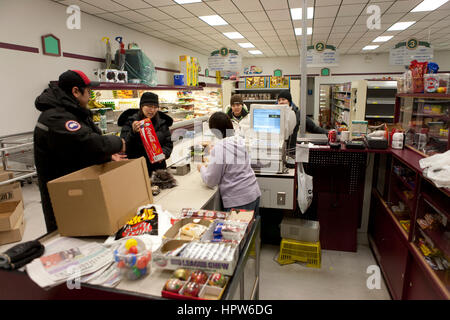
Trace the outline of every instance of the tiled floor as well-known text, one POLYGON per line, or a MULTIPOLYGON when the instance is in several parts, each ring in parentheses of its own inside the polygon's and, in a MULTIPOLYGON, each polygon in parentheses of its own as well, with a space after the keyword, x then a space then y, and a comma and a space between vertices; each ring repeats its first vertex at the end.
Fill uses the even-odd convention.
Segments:
MULTIPOLYGON (((381 277, 381 289, 368 289, 366 283, 369 276, 366 269, 372 265, 377 265, 370 249, 367 245, 359 245, 356 253, 322 250, 322 264, 320 269, 309 268, 300 264, 280 265, 276 262, 279 246, 263 244, 261 252, 260 273, 260 299, 269 300, 273 299, 302 300, 332 300, 336 299, 343 300, 381 300, 390 299, 384 280, 381 277)), ((25 229, 23 241, 31 240, 43 235, 46 231, 37 184, 24 185, 23 190, 25 209, 25 229)), ((1 253, 15 244, 0 246, 1 253)))

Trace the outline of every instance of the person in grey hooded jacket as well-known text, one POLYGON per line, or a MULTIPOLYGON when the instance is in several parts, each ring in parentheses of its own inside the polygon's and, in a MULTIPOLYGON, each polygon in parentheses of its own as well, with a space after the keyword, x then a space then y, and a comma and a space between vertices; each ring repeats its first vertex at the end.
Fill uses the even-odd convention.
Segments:
POLYGON ((219 140, 211 150, 210 159, 207 164, 198 164, 198 170, 200 171, 203 182, 210 187, 218 186, 219 190, 225 210, 229 212, 232 208, 239 209, 254 210, 255 214, 259 214, 259 202, 261 194, 254 172, 251 167, 250 163, 250 159, 245 146, 245 141, 239 136, 234 134, 233 126, 228 116, 222 112, 216 112, 209 118, 209 127, 219 140))

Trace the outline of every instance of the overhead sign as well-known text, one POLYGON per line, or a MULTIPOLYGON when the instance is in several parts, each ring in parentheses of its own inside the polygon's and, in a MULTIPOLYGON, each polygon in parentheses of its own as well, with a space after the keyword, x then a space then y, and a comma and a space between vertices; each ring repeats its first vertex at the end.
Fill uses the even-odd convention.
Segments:
POLYGON ((236 50, 225 48, 220 48, 222 49, 213 51, 208 59, 208 67, 210 71, 217 71, 228 72, 226 71, 235 72, 240 72, 242 67, 242 59, 236 50))
POLYGON ((326 44, 322 42, 318 42, 313 46, 309 46, 307 52, 307 65, 310 67, 318 67, 339 66, 339 54, 337 50, 334 46, 326 44))
POLYGON ((430 43, 425 41, 420 41, 414 38, 411 38, 404 42, 398 43, 395 47, 390 50, 390 65, 399 65, 406 66, 410 65, 410 61, 416 60, 419 62, 429 62, 433 60, 434 54, 434 50, 430 43))

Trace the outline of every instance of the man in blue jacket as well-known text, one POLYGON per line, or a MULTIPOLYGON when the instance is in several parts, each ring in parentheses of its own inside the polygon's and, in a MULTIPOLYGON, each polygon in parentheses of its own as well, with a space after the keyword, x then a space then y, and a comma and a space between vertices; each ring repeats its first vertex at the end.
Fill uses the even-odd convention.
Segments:
POLYGON ((34 132, 34 154, 43 209, 47 231, 51 232, 57 229, 56 222, 47 187, 47 182, 87 167, 115 160, 120 160, 119 152, 125 152, 125 141, 117 136, 109 135, 102 135, 101 131, 92 120, 92 112, 87 108, 90 96, 90 88, 100 83, 91 82, 83 72, 76 70, 68 70, 60 75, 57 85, 51 83, 35 101, 35 107, 42 112, 38 119, 34 132))

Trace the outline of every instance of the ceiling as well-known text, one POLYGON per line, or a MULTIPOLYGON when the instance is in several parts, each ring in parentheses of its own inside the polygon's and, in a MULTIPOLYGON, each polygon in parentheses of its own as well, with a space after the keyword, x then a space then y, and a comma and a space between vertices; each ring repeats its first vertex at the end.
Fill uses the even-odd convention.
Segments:
MULTIPOLYGON (((78 5, 81 11, 175 44, 208 56, 212 51, 224 46, 239 50, 242 57, 275 57, 298 56, 302 36, 295 36, 294 28, 302 28, 302 20, 291 20, 290 8, 301 8, 304 0, 204 0, 199 3, 180 5, 171 0, 52 0, 65 5, 78 5), (210 26, 197 17, 206 15, 219 15, 229 24, 221 26, 210 26), (229 40, 222 32, 240 32, 246 39, 229 40), (251 42, 256 48, 246 49, 239 47, 238 42, 251 42), (263 55, 251 55, 247 50, 261 50, 263 55)), ((387 52, 397 43, 411 37, 431 41, 436 50, 450 50, 450 1, 434 11, 410 13, 423 0, 400 0, 394 1, 372 0, 307 0, 307 7, 314 7, 314 19, 307 19, 308 27, 313 27, 313 33, 308 38, 308 46, 322 40, 338 48, 341 54, 376 53, 387 52), (366 23, 369 16, 366 9, 373 4, 379 6, 381 11, 381 30, 369 30, 366 23), (414 25, 403 31, 386 31, 395 23, 400 21, 417 21, 414 25), (389 41, 382 43, 371 43, 377 36, 395 36, 389 41), (377 44, 379 48, 369 51, 362 51, 363 46, 377 44)))

